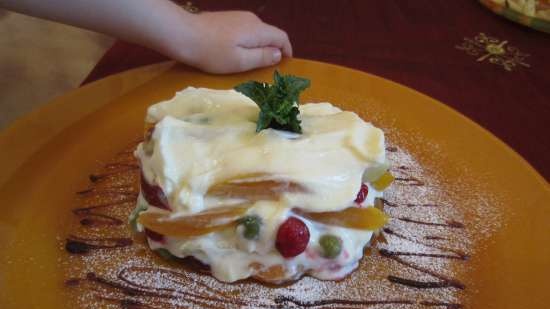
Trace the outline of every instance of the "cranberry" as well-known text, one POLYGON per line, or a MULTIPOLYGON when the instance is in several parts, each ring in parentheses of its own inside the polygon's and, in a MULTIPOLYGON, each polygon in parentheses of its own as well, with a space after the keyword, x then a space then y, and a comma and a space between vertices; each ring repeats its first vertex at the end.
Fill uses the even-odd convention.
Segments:
POLYGON ((167 198, 162 190, 159 186, 149 184, 142 173, 141 176, 141 189, 144 199, 152 206, 163 209, 170 210, 167 198))
POLYGON ((365 200, 368 194, 368 186, 365 184, 361 184, 361 186, 360 191, 359 191, 355 200, 355 203, 360 204, 362 204, 365 200))
POLYGON ((159 242, 164 242, 164 240, 165 240, 163 235, 146 228, 145 229, 145 235, 150 239, 159 242))
POLYGON ((283 257, 288 258, 294 257, 305 251, 310 237, 309 230, 303 221, 295 217, 290 217, 280 226, 278 230, 275 244, 277 249, 283 257))

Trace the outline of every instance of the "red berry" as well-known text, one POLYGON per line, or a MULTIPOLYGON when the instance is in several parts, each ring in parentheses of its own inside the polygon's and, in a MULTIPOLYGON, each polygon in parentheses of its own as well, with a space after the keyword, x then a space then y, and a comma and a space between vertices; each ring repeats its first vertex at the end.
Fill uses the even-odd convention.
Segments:
POLYGON ((168 210, 170 210, 167 198, 162 190, 159 186, 149 184, 145 178, 142 172, 141 177, 141 188, 142 194, 145 200, 152 206, 168 210))
POLYGON ((360 204, 362 204, 365 200, 368 194, 368 186, 365 184, 361 184, 361 186, 360 191, 359 191, 355 200, 355 203, 360 204))
POLYGON ((145 229, 145 235, 150 239, 159 242, 164 242, 164 240, 165 240, 163 235, 153 231, 146 228, 145 229))
POLYGON ((277 249, 283 257, 288 258, 294 257, 305 251, 310 237, 309 230, 303 221, 295 217, 290 217, 280 226, 278 230, 275 244, 277 249))

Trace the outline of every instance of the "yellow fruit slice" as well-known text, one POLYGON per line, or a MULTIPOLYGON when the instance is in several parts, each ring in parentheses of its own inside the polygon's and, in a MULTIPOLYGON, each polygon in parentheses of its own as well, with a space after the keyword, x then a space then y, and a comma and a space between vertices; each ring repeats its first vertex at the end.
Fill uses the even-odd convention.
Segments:
POLYGON ((374 231, 379 229, 387 223, 389 218, 384 212, 374 207, 359 208, 357 207, 351 207, 341 211, 329 212, 305 212, 299 211, 299 214, 311 220, 319 222, 324 224, 340 226, 348 228, 361 229, 374 231))
POLYGON ((193 215, 170 218, 170 212, 142 212, 137 221, 146 228, 163 235, 178 237, 188 237, 201 235, 220 230, 237 225, 237 220, 244 215, 251 205, 238 205, 234 206, 221 207, 209 210, 193 215))
POLYGON ((389 162, 385 162, 383 163, 374 165, 366 169, 363 175, 362 179, 363 183, 369 183, 374 181, 378 179, 386 172, 387 172, 390 167, 390 166, 389 162))
POLYGON ((385 190, 388 186, 389 187, 394 180, 395 179, 393 175, 388 171, 387 171, 375 181, 371 183, 371 184, 376 190, 381 191, 385 190))

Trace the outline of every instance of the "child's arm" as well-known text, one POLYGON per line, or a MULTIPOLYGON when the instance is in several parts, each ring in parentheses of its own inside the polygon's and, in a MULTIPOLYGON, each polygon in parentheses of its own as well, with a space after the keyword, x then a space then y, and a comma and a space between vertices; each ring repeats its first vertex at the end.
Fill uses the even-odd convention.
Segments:
POLYGON ((239 11, 211 12, 192 14, 168 0, 47 0, 0 0, 0 6, 25 14, 65 23, 110 35, 154 49, 174 59, 213 73, 229 73, 249 70, 254 68, 272 65, 280 61, 282 55, 292 57, 292 49, 287 35, 284 31, 264 23, 252 13, 239 11))

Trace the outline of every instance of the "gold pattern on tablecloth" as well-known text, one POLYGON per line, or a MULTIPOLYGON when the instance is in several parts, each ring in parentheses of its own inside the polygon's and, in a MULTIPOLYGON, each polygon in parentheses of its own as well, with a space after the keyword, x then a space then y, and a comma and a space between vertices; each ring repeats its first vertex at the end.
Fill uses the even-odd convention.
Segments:
MULTIPOLYGON (((184 3, 180 3, 179 5, 185 10, 190 13, 197 14, 195 13, 200 13, 200 11, 198 7, 194 5, 191 1, 187 1, 184 3)), ((178 3, 181 2, 183 1, 178 1, 178 3)))
POLYGON ((473 38, 465 37, 463 43, 456 46, 457 49, 465 51, 469 55, 478 57, 477 62, 483 62, 486 60, 490 63, 501 66, 507 71, 512 71, 519 66, 530 68, 530 65, 524 61, 530 55, 522 52, 516 47, 509 45, 507 40, 500 40, 494 37, 489 36, 484 33, 480 33, 473 38))

